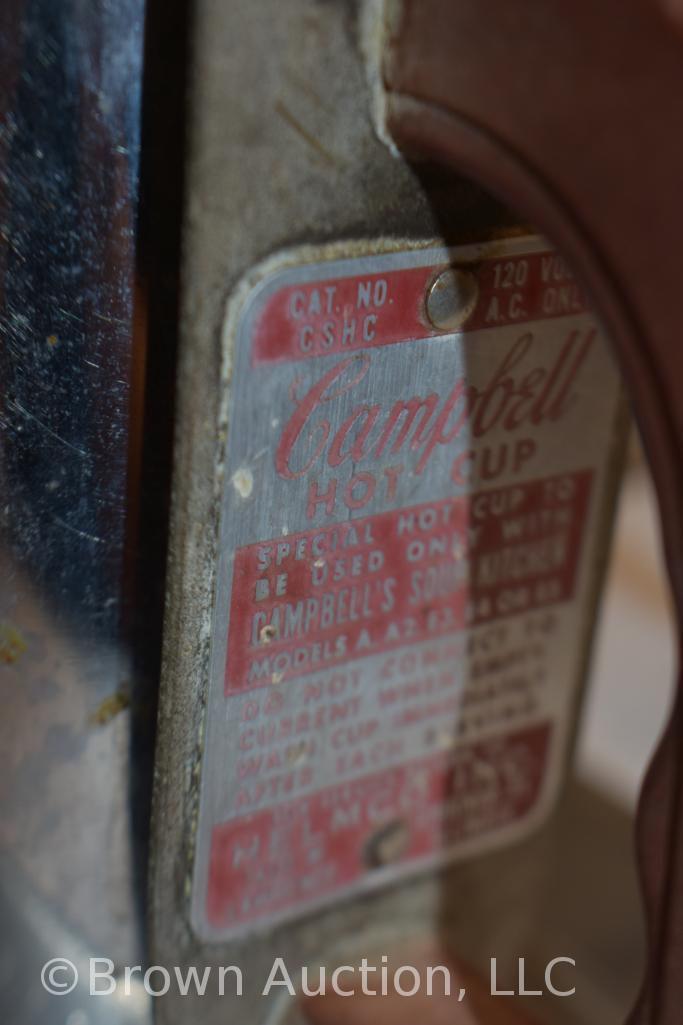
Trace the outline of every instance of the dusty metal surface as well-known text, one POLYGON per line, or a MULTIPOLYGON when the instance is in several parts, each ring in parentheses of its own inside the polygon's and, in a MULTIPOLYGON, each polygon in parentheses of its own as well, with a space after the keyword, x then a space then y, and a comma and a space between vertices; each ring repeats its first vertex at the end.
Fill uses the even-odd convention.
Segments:
MULTIPOLYGON (((10 1, 2 7, 2 104, 0 128, 2 267, 0 482, 2 493, 0 560, 1 821, 2 1009, 6 1018, 32 1025, 62 1021, 85 1004, 81 990, 57 1002, 40 987, 40 966, 52 956, 68 957, 77 963, 94 951, 127 963, 141 953, 142 924, 138 887, 146 866, 137 861, 131 814, 136 794, 131 763, 129 705, 134 693, 128 649, 124 641, 126 555, 131 532, 134 388, 137 377, 133 348, 133 281, 138 180, 144 3, 134 0, 85 5, 67 0, 10 1)), ((145 1021, 148 1009, 145 999, 122 1006, 101 1004, 91 1009, 91 1021, 145 1021)))
MULTIPOLYGON (((224 397, 215 386, 221 370, 221 334, 228 296, 247 269, 277 249, 301 242, 337 241, 365 236, 433 236, 437 221, 411 170, 377 138, 369 113, 365 58, 361 45, 361 11, 356 4, 321 4, 308 1, 229 4, 206 0, 196 5, 191 59, 188 191, 185 242, 185 291, 171 556, 155 824, 156 854, 153 870, 153 961, 175 964, 248 962, 252 966, 245 993, 233 1011, 254 1022, 264 1018, 269 1009, 259 995, 258 979, 285 945, 294 960, 304 964, 326 944, 332 944, 342 922, 348 932, 393 907, 389 899, 369 900, 310 928, 272 932, 255 945, 203 948, 190 929, 188 910, 209 649, 209 619, 215 572, 221 446, 216 444, 224 397)), ((505 221, 500 209, 467 185, 449 182, 447 200, 461 210, 458 240, 472 237, 475 229, 505 221)), ((160 1020, 174 1023, 200 1013, 205 1022, 224 1020, 229 1002, 168 998, 159 1001, 160 1020)), ((407 915, 411 903, 428 915, 439 895, 433 883, 403 902, 407 915)))
MULTIPOLYGON (((224 480, 223 452, 230 425, 227 387, 220 388, 223 326, 228 300, 246 271, 278 251, 299 244, 342 243, 360 238, 381 240, 442 239, 452 246, 517 223, 495 203, 451 174, 413 170, 378 137, 371 116, 377 83, 366 56, 382 43, 377 25, 368 35, 367 10, 359 3, 320 3, 308 0, 223 3, 218 0, 198 0, 192 34, 188 190, 185 236, 183 341, 179 369, 180 388, 160 747, 158 751, 152 912, 153 932, 152 961, 170 964, 211 966, 244 965, 244 995, 218 999, 168 996, 158 1002, 159 1020, 170 1025, 199 1017, 209 1025, 233 1014, 256 1024, 281 1011, 274 997, 262 998, 261 989, 275 957, 285 954, 292 967, 324 959, 332 963, 348 937, 362 935, 369 943, 424 929, 453 929, 454 913, 472 959, 488 956, 493 908, 498 941, 506 950, 523 949, 533 936, 532 895, 539 900, 539 873, 550 838, 548 831, 503 856, 490 855, 461 872, 434 875, 398 892, 392 888, 292 926, 271 928, 256 939, 204 945, 190 926, 191 872, 195 847, 210 655, 211 613, 216 582, 220 498, 224 480)), ((247 478, 238 478, 243 491, 250 490, 247 478)))

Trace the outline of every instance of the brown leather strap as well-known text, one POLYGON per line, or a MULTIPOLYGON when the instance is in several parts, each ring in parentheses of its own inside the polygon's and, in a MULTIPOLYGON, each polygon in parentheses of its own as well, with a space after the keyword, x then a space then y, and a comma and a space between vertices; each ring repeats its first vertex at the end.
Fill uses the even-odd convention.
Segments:
MULTIPOLYGON (((388 127, 398 145, 409 155, 431 159, 472 176, 543 230, 574 265, 613 339, 645 443, 658 494, 666 556, 680 632, 683 607, 683 225, 683 38, 673 5, 642 0, 405 0, 387 49, 384 72, 388 96, 388 127)), ((630 1025, 678 1025, 683 997, 683 711, 681 688, 666 734, 647 776, 638 816, 638 846, 648 917, 650 960, 641 998, 630 1025)))

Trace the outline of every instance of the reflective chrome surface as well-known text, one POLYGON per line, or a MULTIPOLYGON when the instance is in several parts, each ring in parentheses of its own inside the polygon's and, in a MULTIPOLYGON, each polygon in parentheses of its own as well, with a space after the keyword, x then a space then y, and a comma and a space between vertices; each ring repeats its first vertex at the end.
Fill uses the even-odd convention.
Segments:
POLYGON ((0 330, 0 665, 1 893, 0 1011, 22 1025, 147 1020, 146 1002, 90 1001, 81 985, 69 997, 49 997, 40 986, 40 967, 49 957, 66 956, 76 963, 94 954, 132 965, 142 952, 141 883, 145 869, 134 853, 144 847, 134 835, 136 796, 131 760, 132 714, 140 697, 130 658, 129 594, 134 576, 137 443, 136 397, 141 383, 142 338, 134 341, 134 270, 138 189, 144 0, 7 0, 0 15, 0 173, 2 177, 0 330))

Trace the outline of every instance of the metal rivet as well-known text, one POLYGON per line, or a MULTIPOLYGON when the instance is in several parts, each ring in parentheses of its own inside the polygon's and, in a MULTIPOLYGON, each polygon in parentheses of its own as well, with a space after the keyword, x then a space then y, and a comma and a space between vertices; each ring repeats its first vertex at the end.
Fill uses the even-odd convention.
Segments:
POLYGON ((452 331, 462 327, 475 308, 478 297, 478 285, 473 273, 451 267, 439 274, 429 288, 426 301, 427 316, 434 327, 441 331, 452 331))
POLYGON ((382 826, 369 837, 365 846, 365 863, 374 868, 390 864, 400 859, 407 849, 409 838, 409 831, 407 823, 401 819, 396 819, 382 826))

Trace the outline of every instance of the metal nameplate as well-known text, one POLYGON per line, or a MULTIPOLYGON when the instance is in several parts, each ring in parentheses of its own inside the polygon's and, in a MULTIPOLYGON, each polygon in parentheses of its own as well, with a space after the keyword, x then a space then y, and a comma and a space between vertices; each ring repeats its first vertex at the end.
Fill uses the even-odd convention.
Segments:
POLYGON ((526 237, 447 250, 433 247, 388 251, 295 263, 291 253, 274 264, 232 306, 226 331, 230 410, 211 643, 211 666, 193 894, 193 925, 202 938, 218 940, 262 928, 425 869, 517 839, 541 821, 558 791, 582 674, 601 538, 611 501, 621 404, 619 383, 604 335, 563 262, 542 239, 526 237))

